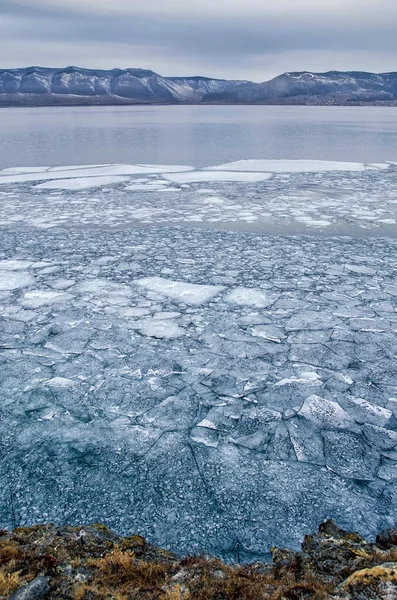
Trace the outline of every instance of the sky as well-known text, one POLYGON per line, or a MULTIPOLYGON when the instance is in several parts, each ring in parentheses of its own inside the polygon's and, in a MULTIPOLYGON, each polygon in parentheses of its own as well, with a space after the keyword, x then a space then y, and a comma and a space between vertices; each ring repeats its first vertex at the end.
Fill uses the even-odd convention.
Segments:
POLYGON ((261 82, 287 71, 365 70, 378 72, 397 71, 397 0, 0 0, 0 68, 11 68, 35 65, 57 67, 73 65, 89 68, 140 68, 151 69, 165 76, 199 75, 232 79, 246 79, 261 82))

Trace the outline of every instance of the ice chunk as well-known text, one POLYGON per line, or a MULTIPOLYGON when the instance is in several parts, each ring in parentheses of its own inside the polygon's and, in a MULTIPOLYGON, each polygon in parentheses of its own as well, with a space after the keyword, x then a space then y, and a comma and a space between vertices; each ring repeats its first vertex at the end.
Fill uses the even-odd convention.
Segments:
POLYGON ((284 331, 280 328, 270 325, 262 325, 260 324, 253 327, 251 331, 252 336, 264 339, 268 341, 280 344, 282 340, 286 338, 284 331))
POLYGON ((167 180, 176 183, 182 184, 186 183, 209 182, 225 181, 228 182, 244 183, 265 181, 271 178, 273 174, 265 173, 253 173, 219 171, 193 171, 188 173, 170 174, 164 174, 163 177, 167 180))
POLYGON ((332 328, 341 322, 331 314, 320 311, 306 311, 302 312, 299 312, 293 315, 288 322, 285 328, 289 331, 312 330, 323 330, 332 328))
POLYGON ((217 197, 209 197, 203 199, 203 203, 205 204, 219 206, 223 205, 225 202, 225 200, 221 198, 217 197))
POLYGON ((11 291, 31 286, 35 283, 35 278, 27 273, 20 272, 0 271, 0 291, 11 291))
POLYGON ((324 465, 325 461, 323 444, 323 440, 320 434, 312 424, 304 419, 294 418, 287 421, 286 424, 298 461, 307 462, 320 465, 324 465))
POLYGON ((116 176, 104 176, 100 177, 85 177, 73 179, 62 179, 44 183, 37 185, 35 189, 55 189, 71 191, 77 191, 84 190, 111 185, 121 184, 129 181, 130 177, 116 176))
POLYGON ((300 377, 295 377, 287 378, 280 380, 274 384, 274 387, 281 387, 292 384, 312 385, 316 386, 318 385, 322 385, 321 377, 315 372, 302 372, 300 377))
POLYGON ((364 399, 351 397, 346 399, 347 406, 348 406, 352 415, 358 423, 367 423, 381 427, 384 427, 393 415, 392 411, 377 405, 372 404, 364 399))
POLYGON ((0 271, 8 271, 8 270, 12 271, 25 270, 29 269, 32 265, 32 261, 21 260, 13 259, 8 259, 4 260, 0 260, 0 271))
POLYGON ((68 388, 76 385, 77 382, 74 381, 70 379, 61 377, 54 377, 46 382, 46 385, 50 387, 59 388, 68 388))
POLYGON ((115 164, 113 165, 105 165, 93 167, 81 167, 73 169, 66 168, 42 172, 31 172, 23 174, 8 174, 0 176, 0 184, 19 183, 62 179, 72 179, 86 177, 98 177, 127 175, 154 174, 191 171, 192 167, 172 165, 173 166, 159 165, 160 166, 152 165, 137 165, 115 164))
POLYGON ((345 265, 345 269, 350 272, 360 274, 370 275, 374 275, 376 274, 376 270, 370 267, 368 267, 364 265, 345 265))
MULTIPOLYGON (((284 422, 280 422, 269 444, 265 455, 267 459, 279 461, 280 460, 296 460, 297 456, 286 425, 284 422)), ((298 440, 294 437, 296 444, 298 440)), ((291 411, 292 415, 296 414, 291 411)))
POLYGON ((180 337, 186 334, 185 330, 177 325, 173 320, 169 319, 162 320, 155 318, 150 319, 139 320, 133 323, 133 328, 138 330, 145 336, 163 339, 170 339, 180 337))
POLYGON ((65 293, 42 290, 33 290, 35 291, 26 292, 20 302, 23 307, 28 308, 34 309, 39 308, 46 305, 62 302, 70 299, 73 297, 69 294, 65 293))
POLYGON ((378 477, 384 480, 389 481, 393 481, 397 479, 397 463, 391 461, 387 461, 381 466, 378 472, 378 477))
POLYGON ((299 415, 304 417, 314 423, 319 427, 323 429, 346 429, 357 430, 357 426, 353 418, 337 403, 315 395, 313 395, 306 399, 302 407, 299 412, 299 415))
POLYGON ((214 430, 210 429, 206 429, 202 427, 194 427, 190 433, 190 437, 192 441, 205 446, 210 447, 217 448, 219 445, 219 438, 218 433, 214 430))
POLYGON ((265 308, 269 306, 274 303, 274 299, 271 299, 265 291, 257 289, 251 288, 242 287, 234 289, 225 296, 225 301, 236 304, 240 306, 246 306, 260 308, 265 308))
POLYGON ((160 277, 149 277, 135 280, 135 283, 144 288, 183 303, 191 305, 199 305, 210 300, 224 289, 224 286, 199 285, 165 279, 160 277))
POLYGON ((391 450, 397 446, 397 432, 373 425, 369 424, 364 424, 362 428, 364 435, 369 442, 376 447, 382 450, 391 450))
POLYGON ((50 168, 48 167, 11 167, 3 169, 2 169, 0 173, 0 176, 4 174, 20 174, 27 173, 25 174, 34 173, 41 173, 46 171, 50 168))
POLYGON ((326 465, 341 476, 357 479, 366 480, 371 480, 375 478, 375 472, 379 464, 380 456, 374 449, 369 447, 359 436, 351 432, 333 431, 323 432, 326 461, 326 465))
MULTIPOLYGON (((249 171, 258 172, 265 171, 275 173, 299 173, 341 171, 355 171, 359 172, 376 167, 362 163, 333 161, 311 160, 242 160, 208 168, 211 170, 222 170, 249 171)), ((390 166, 386 163, 380 163, 376 168, 381 168, 386 169, 390 166)))
POLYGON ((184 396, 172 396, 167 398, 152 409, 147 412, 138 419, 140 424, 154 426, 162 430, 182 430, 190 428, 193 424, 197 407, 194 397, 186 395, 184 396))

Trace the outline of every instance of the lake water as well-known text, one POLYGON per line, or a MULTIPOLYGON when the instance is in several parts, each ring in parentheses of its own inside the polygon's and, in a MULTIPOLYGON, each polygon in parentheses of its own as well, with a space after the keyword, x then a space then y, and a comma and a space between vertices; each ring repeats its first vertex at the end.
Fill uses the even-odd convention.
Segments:
POLYGON ((0 110, 0 168, 18 166, 31 166, 131 162, 178 164, 191 164, 198 167, 246 158, 317 159, 371 162, 397 159, 397 108, 359 107, 203 106, 140 106, 136 107, 13 108, 0 110))

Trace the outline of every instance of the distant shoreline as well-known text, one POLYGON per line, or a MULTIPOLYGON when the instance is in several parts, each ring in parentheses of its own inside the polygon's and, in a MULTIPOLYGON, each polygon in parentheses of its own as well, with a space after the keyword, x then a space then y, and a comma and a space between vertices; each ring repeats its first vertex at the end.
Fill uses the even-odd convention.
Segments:
POLYGON ((293 102, 282 101, 252 102, 154 102, 126 102, 118 99, 99 102, 92 101, 92 98, 87 99, 55 101, 42 102, 4 101, 0 98, 0 109, 13 108, 68 108, 129 107, 149 107, 156 106, 160 107, 207 106, 241 106, 252 107, 257 106, 314 107, 372 107, 397 108, 397 100, 393 101, 377 102, 293 102))

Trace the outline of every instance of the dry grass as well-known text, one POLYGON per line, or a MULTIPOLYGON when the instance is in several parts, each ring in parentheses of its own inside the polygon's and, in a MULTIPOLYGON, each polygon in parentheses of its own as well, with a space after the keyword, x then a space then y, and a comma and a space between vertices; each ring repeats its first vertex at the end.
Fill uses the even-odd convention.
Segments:
POLYGON ((8 598, 14 592, 22 585, 23 581, 20 577, 20 572, 7 572, 2 569, 0 571, 0 597, 8 598))
POLYGON ((302 554, 275 549, 273 566, 264 564, 248 565, 228 565, 219 560, 200 557, 188 557, 182 560, 168 552, 153 547, 140 537, 120 538, 99 525, 82 529, 69 527, 58 529, 54 526, 19 529, 12 534, 0 533, 0 600, 5 600, 16 590, 39 575, 49 576, 51 590, 49 598, 53 600, 287 600, 327 600, 343 581, 345 591, 350 594, 352 589, 370 585, 376 591, 378 582, 397 583, 397 568, 382 563, 397 563, 397 552, 395 548, 385 551, 357 539, 336 540, 331 537, 325 538, 316 547, 317 537, 309 541, 314 549, 311 554, 302 554))

